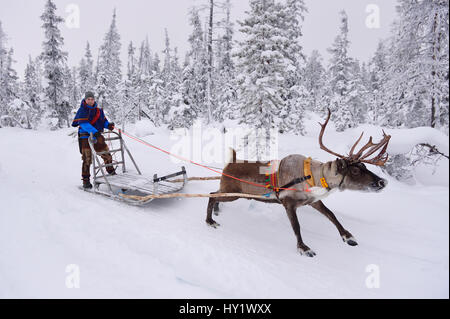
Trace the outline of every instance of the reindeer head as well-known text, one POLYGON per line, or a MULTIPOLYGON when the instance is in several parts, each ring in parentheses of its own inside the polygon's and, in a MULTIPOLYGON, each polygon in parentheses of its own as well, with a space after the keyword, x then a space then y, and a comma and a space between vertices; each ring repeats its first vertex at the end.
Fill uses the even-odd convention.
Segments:
POLYGON ((324 146, 322 139, 331 116, 331 112, 328 108, 328 118, 324 124, 319 123, 322 127, 319 138, 319 142, 321 149, 338 157, 332 164, 332 169, 338 177, 342 178, 338 188, 341 190, 355 190, 369 192, 381 192, 387 185, 387 180, 381 178, 372 172, 368 170, 365 164, 380 166, 384 166, 388 159, 387 149, 391 136, 388 136, 383 130, 383 139, 378 143, 373 143, 373 138, 370 137, 369 142, 356 153, 354 153, 357 146, 364 134, 363 132, 360 137, 352 147, 348 156, 344 156, 334 152, 324 146), (381 149, 378 155, 370 159, 368 158, 374 154, 381 149))

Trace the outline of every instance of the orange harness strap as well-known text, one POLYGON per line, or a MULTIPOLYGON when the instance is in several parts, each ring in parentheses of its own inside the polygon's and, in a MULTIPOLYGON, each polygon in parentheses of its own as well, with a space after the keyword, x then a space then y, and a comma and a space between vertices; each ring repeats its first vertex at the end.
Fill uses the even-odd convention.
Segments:
POLYGON ((307 180, 307 182, 311 187, 315 187, 316 186, 313 174, 311 168, 312 158, 310 157, 304 161, 304 176, 311 176, 311 179, 307 180))

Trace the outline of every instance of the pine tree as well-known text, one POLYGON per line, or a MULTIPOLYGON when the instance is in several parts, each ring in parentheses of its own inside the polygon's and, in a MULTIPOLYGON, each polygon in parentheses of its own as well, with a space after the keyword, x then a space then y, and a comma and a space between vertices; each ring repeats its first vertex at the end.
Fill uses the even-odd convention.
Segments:
POLYGON ((351 76, 350 80, 348 83, 348 88, 347 104, 349 105, 352 115, 352 119, 355 125, 366 123, 367 119, 369 92, 367 85, 367 71, 364 63, 362 67, 357 59, 352 61, 351 76))
POLYGON ((114 10, 112 22, 108 31, 105 36, 103 45, 101 45, 98 66, 98 74, 96 90, 99 97, 99 105, 103 107, 111 119, 116 118, 120 113, 119 111, 121 106, 120 85, 122 79, 120 53, 121 47, 120 36, 117 29, 116 22, 116 11, 114 10))
POLYGON ((63 101, 64 91, 64 70, 67 57, 67 53, 61 50, 64 44, 64 40, 57 26, 65 20, 56 15, 56 7, 52 0, 48 0, 45 7, 45 10, 41 17, 43 24, 42 26, 45 31, 45 40, 43 43, 43 50, 41 57, 44 65, 45 75, 48 83, 45 89, 47 101, 51 114, 50 116, 56 119, 56 127, 61 128, 65 125, 70 126, 69 116, 70 110, 63 101))
POLYGON ((181 92, 180 90, 179 94, 176 98, 180 100, 178 107, 171 109, 170 120, 171 118, 168 128, 172 130, 182 128, 190 128, 194 124, 194 120, 199 117, 198 110, 190 104, 194 100, 191 100, 192 96, 189 94, 193 93, 190 91, 193 87, 193 83, 190 82, 194 77, 193 69, 190 60, 190 55, 188 52, 186 55, 184 64, 180 74, 180 80, 179 78, 181 92))
POLYGON ((305 67, 303 71, 303 76, 304 84, 307 94, 306 109, 320 113, 324 112, 325 106, 322 100, 324 95, 325 79, 325 69, 322 63, 322 58, 320 54, 317 50, 314 50, 308 58, 305 67))
POLYGON ((282 45, 288 41, 278 22, 277 9, 279 9, 273 0, 250 0, 250 10, 246 19, 240 23, 241 27, 240 31, 245 35, 244 40, 239 42, 239 50, 237 54, 238 62, 237 66, 238 70, 239 96, 242 118, 242 122, 257 128, 262 128, 267 132, 271 129, 279 126, 282 113, 286 108, 286 97, 288 92, 285 86, 286 73, 293 65, 284 57, 282 45))
POLYGON ((340 16, 341 23, 340 30, 340 34, 336 37, 332 47, 328 50, 332 56, 329 69, 328 89, 330 98, 328 104, 333 113, 332 117, 335 122, 338 131, 342 131, 356 126, 355 110, 351 109, 356 105, 349 103, 359 93, 354 91, 354 86, 351 82, 352 76, 352 68, 354 68, 354 63, 348 55, 348 50, 350 43, 348 39, 348 18, 345 11, 341 11, 340 16))
POLYGON ((227 0, 224 4, 225 12, 225 18, 219 22, 219 27, 223 28, 224 32, 222 36, 221 35, 216 43, 216 63, 214 75, 215 88, 216 88, 214 95, 216 98, 216 108, 213 114, 214 120, 221 122, 227 118, 232 118, 237 111, 236 104, 237 97, 235 77, 235 66, 232 57, 234 28, 231 18, 231 0, 227 0))
POLYGON ((22 128, 24 123, 21 114, 26 111, 21 106, 23 103, 18 104, 16 100, 20 99, 19 98, 19 86, 17 73, 13 67, 14 60, 13 55, 14 52, 12 48, 10 48, 7 54, 2 76, 0 80, 0 84, 3 92, 2 99, 5 104, 6 108, 4 115, 8 116, 10 120, 10 125, 14 126, 14 122, 15 123, 19 124, 22 128))
POLYGON ((307 10, 303 0, 287 0, 285 4, 279 3, 275 5, 280 9, 277 10, 278 14, 277 20, 280 25, 280 31, 284 31, 284 43, 281 44, 281 51, 290 62, 287 68, 285 77, 286 81, 286 87, 288 91, 286 98, 286 108, 281 115, 281 129, 295 132, 295 133, 304 135, 304 129, 303 118, 306 107, 306 103, 308 94, 306 89, 302 80, 302 66, 305 61, 305 57, 303 53, 303 49, 300 44, 300 40, 302 36, 302 23, 304 20, 304 15, 307 10))
POLYGON ((93 60, 89 42, 87 42, 84 56, 80 63, 79 72, 80 86, 80 90, 82 94, 88 91, 93 91, 95 87, 94 61, 93 60))
POLYGON ((214 14, 215 4, 217 4, 215 0, 209 0, 209 14, 207 27, 204 29, 207 30, 207 36, 205 40, 207 48, 207 64, 206 97, 206 108, 207 122, 209 123, 213 120, 213 115, 212 115, 215 110, 214 99, 215 101, 214 90, 214 81, 213 83, 214 75, 213 76, 214 70, 213 64, 214 64, 213 58, 214 56, 213 47, 214 19, 214 14))
POLYGON ((290 71, 297 69, 292 60, 286 58, 285 50, 288 45, 289 39, 279 18, 281 10, 279 5, 272 0, 261 1, 253 0, 250 3, 250 9, 247 13, 247 18, 242 22, 240 31, 244 34, 244 40, 237 43, 239 47, 237 53, 237 72, 240 112, 242 116, 241 123, 247 124, 256 131, 256 140, 249 145, 251 134, 245 144, 254 147, 256 154, 249 154, 250 158, 262 160, 268 153, 268 147, 274 137, 272 134, 274 129, 283 132, 284 127, 292 127, 292 122, 297 122, 295 117, 290 118, 291 122, 284 121, 288 118, 289 100, 289 88, 286 84, 286 80, 290 71))
POLYGON ((152 70, 156 73, 160 73, 160 59, 158 53, 155 53, 153 60, 152 66, 152 70))
MULTIPOLYGON (((1 65, 2 69, 1 73, 0 82, 1 93, 0 98, 2 103, 5 103, 0 114, 0 125, 17 126, 28 129, 32 129, 35 123, 32 121, 35 119, 35 115, 31 107, 29 102, 23 99, 22 89, 18 81, 18 76, 12 64, 16 62, 13 58, 14 49, 10 48, 7 53, 4 60, 1 65)), ((3 44, 3 48, 6 49, 6 48, 3 44)))
POLYGON ((140 120, 140 115, 139 94, 138 90, 139 86, 138 63, 136 56, 136 48, 134 47, 133 42, 130 42, 128 49, 127 76, 122 85, 122 91, 121 93, 123 100, 121 109, 119 113, 121 118, 120 122, 125 123, 128 121, 135 122, 136 120, 140 120))
POLYGON ((413 127, 422 126, 429 126, 434 127, 442 125, 448 129, 448 40, 448 1, 412 1, 400 0, 397 9, 399 17, 394 26, 393 30, 394 34, 390 40, 389 49, 390 55, 388 61, 387 80, 383 86, 383 92, 386 97, 387 111, 383 120, 385 125, 394 127, 399 126, 413 127))
POLYGON ((173 99, 179 87, 178 83, 176 82, 177 78, 175 75, 176 69, 178 70, 179 66, 173 61, 172 50, 170 46, 170 41, 167 29, 165 31, 165 48, 163 52, 164 54, 164 63, 161 75, 162 83, 162 87, 161 94, 159 97, 159 112, 160 122, 165 124, 169 124, 170 120, 169 115, 171 108, 179 107, 173 99))
MULTIPOLYGON (((6 35, 3 30, 1 20, 0 22, 0 81, 4 81, 5 77, 4 75, 6 71, 7 56, 6 39, 7 41, 6 35)), ((1 83, 0 88, 0 116, 5 113, 6 113, 6 104, 7 106, 6 99, 7 99, 5 91, 4 83, 1 83)))
POLYGON ((449 119, 449 2, 444 0, 434 1, 428 0, 421 3, 422 13, 424 23, 423 30, 423 39, 422 43, 426 45, 423 55, 422 60, 425 67, 424 72, 429 89, 427 99, 430 111, 429 118, 430 127, 436 127, 445 126, 448 131, 449 119))
POLYGON ((137 96, 137 116, 138 120, 141 120, 143 115, 146 114, 153 120, 156 125, 159 125, 159 120, 153 116, 159 113, 155 110, 156 104, 152 99, 152 90, 153 82, 155 78, 155 71, 151 69, 153 68, 153 64, 148 38, 142 42, 140 49, 139 56, 137 72, 136 90, 137 96))
POLYGON ((8 105, 11 101, 13 97, 11 94, 12 93, 10 79, 11 73, 7 70, 11 67, 10 64, 11 62, 7 47, 6 48, 7 41, 7 37, 3 30, 1 22, 0 23, 0 116, 6 116, 8 111, 8 105))
POLYGON ((190 127, 195 119, 200 115, 204 115, 208 112, 207 107, 207 91, 208 61, 204 34, 198 12, 194 7, 190 14, 190 22, 193 28, 193 31, 189 38, 190 49, 187 55, 185 66, 183 70, 183 74, 182 93, 184 106, 182 106, 186 111, 186 123, 182 127, 190 127))
POLYGON ((44 105, 42 105, 42 81, 39 60, 37 58, 35 62, 29 55, 29 61, 26 67, 24 77, 24 82, 22 88, 22 100, 26 102, 30 106, 29 125, 31 127, 36 127, 41 119, 41 115, 44 105))
POLYGON ((387 79, 388 55, 384 41, 380 41, 378 45, 377 49, 374 55, 369 64, 369 73, 370 78, 369 82, 369 89, 371 93, 369 99, 368 114, 369 120, 371 123, 376 125, 381 124, 381 117, 388 112, 387 111, 385 99, 383 89, 383 85, 387 79))
POLYGON ((80 88, 79 75, 78 69, 75 67, 71 67, 73 68, 67 70, 68 74, 66 78, 66 83, 67 101, 73 113, 79 108, 80 98, 84 95, 82 94, 86 92, 82 92, 80 88))
POLYGON ((182 70, 179 63, 178 50, 179 49, 175 48, 174 53, 171 57, 171 72, 170 76, 169 81, 165 83, 165 96, 170 98, 166 103, 170 104, 169 111, 166 123, 168 124, 169 129, 183 127, 184 118, 185 114, 185 106, 182 102, 182 94, 181 90, 182 86, 182 70))

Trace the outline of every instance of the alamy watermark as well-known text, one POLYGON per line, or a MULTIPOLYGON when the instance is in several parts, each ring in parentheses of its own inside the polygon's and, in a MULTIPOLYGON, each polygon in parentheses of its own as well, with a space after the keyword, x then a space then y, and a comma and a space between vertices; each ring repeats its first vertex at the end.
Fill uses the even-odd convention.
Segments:
POLYGON ((381 287, 380 284, 380 268, 378 265, 372 264, 366 267, 365 271, 369 274, 365 281, 366 287, 369 289, 378 289, 381 287))
POLYGON ((366 17, 366 19, 365 23, 367 28, 372 29, 379 29, 381 28, 381 24, 380 13, 381 11, 379 6, 375 4, 368 4, 366 7, 366 13, 370 14, 366 17))
POLYGON ((65 19, 65 24, 67 28, 72 29, 79 29, 80 27, 80 9, 79 5, 73 3, 66 5, 65 12, 68 14, 65 19))
POLYGON ((66 274, 65 284, 68 289, 79 289, 80 287, 80 268, 78 265, 74 264, 69 264, 71 265, 67 265, 65 271, 67 275, 66 274))
MULTIPOLYGON (((252 129, 239 127, 235 128, 220 128, 203 127, 201 121, 196 121, 191 130, 183 129, 178 129, 172 132, 170 138, 175 143, 169 151, 173 154, 182 158, 191 160, 197 163, 214 164, 223 164, 230 160, 230 148, 237 150, 237 161, 257 162, 255 161, 278 159, 279 142, 278 131, 275 129, 268 130, 262 129, 252 129)), ((176 164, 183 162, 183 160, 172 156, 172 161, 176 164)))

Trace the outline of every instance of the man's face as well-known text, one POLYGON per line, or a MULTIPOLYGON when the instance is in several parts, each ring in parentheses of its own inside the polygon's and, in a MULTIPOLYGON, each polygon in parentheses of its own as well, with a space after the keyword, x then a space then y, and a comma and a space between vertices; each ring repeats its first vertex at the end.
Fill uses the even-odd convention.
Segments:
POLYGON ((95 99, 93 98, 88 98, 87 97, 86 102, 89 106, 94 106, 95 102, 95 99))

